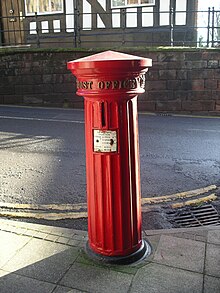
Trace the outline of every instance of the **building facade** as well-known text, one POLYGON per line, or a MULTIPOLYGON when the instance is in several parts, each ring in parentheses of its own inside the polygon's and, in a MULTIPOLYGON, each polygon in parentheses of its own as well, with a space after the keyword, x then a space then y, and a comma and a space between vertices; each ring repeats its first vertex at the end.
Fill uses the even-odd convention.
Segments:
POLYGON ((198 0, 10 0, 1 0, 1 22, 0 26, 1 32, 1 36, 0 40, 3 45, 13 45, 28 44, 39 47, 108 47, 126 46, 128 47, 139 46, 154 46, 163 45, 194 46, 197 40, 196 25, 196 11, 198 7, 198 0))

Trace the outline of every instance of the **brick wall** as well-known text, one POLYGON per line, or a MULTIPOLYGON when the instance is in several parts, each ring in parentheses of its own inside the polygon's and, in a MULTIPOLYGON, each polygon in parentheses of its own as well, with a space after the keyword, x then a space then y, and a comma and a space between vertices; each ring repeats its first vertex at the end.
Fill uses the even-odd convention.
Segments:
POLYGON ((152 111, 181 112, 218 112, 220 115, 220 50, 195 50, 193 51, 177 51, 155 52, 149 52, 148 56, 153 59, 153 66, 151 70, 149 70, 146 87, 146 93, 140 98, 139 105, 140 110, 145 110, 145 108, 152 111))
MULTIPOLYGON (((153 66, 146 75, 146 93, 139 96, 139 110, 143 111, 172 112, 190 113, 195 112, 211 113, 220 114, 220 49, 176 49, 162 49, 155 51, 149 49, 130 51, 128 53, 153 59, 153 66)), ((76 88, 75 78, 71 74, 66 68, 66 62, 72 60, 97 52, 75 51, 64 51, 60 52, 55 50, 47 51, 5 51, 0 52, 0 104, 7 104, 44 106, 63 107, 71 107, 76 108, 83 107, 83 99, 75 94, 76 88)))

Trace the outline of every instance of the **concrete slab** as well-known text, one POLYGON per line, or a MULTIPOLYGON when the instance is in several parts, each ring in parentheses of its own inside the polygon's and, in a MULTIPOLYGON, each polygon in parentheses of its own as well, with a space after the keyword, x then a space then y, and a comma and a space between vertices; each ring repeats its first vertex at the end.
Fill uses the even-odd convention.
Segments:
POLYGON ((211 230, 213 231, 209 231, 208 234, 208 242, 214 244, 220 244, 220 235, 219 230, 211 230))
POLYGON ((139 270, 134 279, 131 287, 130 292, 135 293, 168 293, 166 292, 173 293, 202 293, 203 276, 202 274, 185 271, 181 269, 173 268, 166 266, 158 264, 149 264, 139 270))
POLYGON ((216 227, 208 227, 195 229, 174 229, 168 230, 146 231, 144 235, 153 247, 153 253, 149 258, 142 262, 126 266, 114 266, 98 264, 89 258, 81 247, 85 245, 87 233, 70 229, 45 226, 7 220, 2 223, 0 219, 0 265, 0 292, 15 293, 65 293, 94 292, 118 292, 179 293, 201 293, 204 285, 203 293, 220 293, 220 247, 219 243, 220 229, 216 227))
POLYGON ((132 281, 133 275, 119 272, 116 272, 104 267, 90 266, 85 264, 79 263, 74 263, 73 265, 64 277, 59 283, 60 284, 68 287, 86 291, 89 292, 94 292, 113 293, 111 292, 118 293, 116 292, 123 293, 127 293, 132 281))
POLYGON ((25 236, 21 236, 14 234, 2 231, 0 231, 0 268, 2 268, 16 253, 19 250, 28 243, 31 239, 31 238, 25 236))
POLYGON ((8 274, 9 274, 9 272, 2 270, 0 270, 0 278, 8 274))
POLYGON ((204 293, 219 293, 220 291, 220 278, 217 278, 209 276, 205 276, 204 281, 204 293))
POLYGON ((208 242, 207 247, 206 253, 205 270, 205 274, 211 275, 220 278, 220 245, 209 244, 208 242))
POLYGON ((70 287, 61 286, 57 286, 54 292, 53 290, 53 293, 79 293, 84 292, 86 293, 86 291, 84 291, 68 288, 70 287))
POLYGON ((2 276, 1 275, 0 288, 0 292, 15 293, 40 293, 52 293, 56 285, 54 284, 49 283, 30 278, 23 276, 18 275, 14 273, 9 273, 2 276))
POLYGON ((185 232, 173 233, 172 236, 176 236, 175 237, 188 239, 195 240, 203 242, 206 242, 207 240, 207 236, 208 232, 204 230, 205 231, 193 231, 185 232))
POLYGON ((184 239, 166 235, 162 235, 155 254, 153 261, 163 264, 197 272, 202 273, 204 267, 205 247, 205 243, 191 240, 189 239, 184 239))
POLYGON ((147 261, 147 259, 146 259, 143 261, 136 263, 128 265, 115 265, 103 264, 95 261, 87 255, 83 249, 81 249, 80 253, 76 260, 76 262, 91 266, 95 266, 103 268, 103 267, 109 269, 113 271, 120 272, 128 274, 132 274, 135 275, 139 268, 140 268, 145 265, 146 265, 147 261))
POLYGON ((51 282, 55 283, 61 278, 70 266, 74 262, 78 255, 78 249, 70 247, 60 244, 41 240, 37 239, 32 239, 29 243, 14 256, 3 268, 5 271, 15 272, 20 275, 31 277, 43 281, 51 282))
POLYGON ((154 235, 150 236, 144 237, 146 240, 146 241, 150 243, 152 250, 153 255, 156 251, 160 240, 160 236, 162 235, 154 235))

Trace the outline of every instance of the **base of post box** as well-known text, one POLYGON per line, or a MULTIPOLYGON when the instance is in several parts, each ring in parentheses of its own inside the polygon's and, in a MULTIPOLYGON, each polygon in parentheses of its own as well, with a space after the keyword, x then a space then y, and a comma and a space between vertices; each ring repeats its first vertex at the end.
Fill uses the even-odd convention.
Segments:
POLYGON ((88 242, 87 241, 86 248, 86 253, 92 258, 96 261, 103 263, 109 264, 126 265, 130 264, 143 260, 143 259, 151 254, 151 247, 150 245, 147 241, 143 240, 142 239, 142 244, 140 248, 132 254, 124 256, 107 256, 99 254, 93 251, 90 247, 88 242))

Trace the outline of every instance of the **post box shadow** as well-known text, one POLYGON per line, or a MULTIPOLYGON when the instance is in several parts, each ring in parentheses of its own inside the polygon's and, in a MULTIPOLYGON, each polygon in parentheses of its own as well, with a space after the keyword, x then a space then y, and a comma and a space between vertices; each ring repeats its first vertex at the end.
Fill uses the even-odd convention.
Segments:
POLYGON ((148 264, 150 262, 144 261, 138 264, 133 264, 124 266, 116 265, 101 264, 88 257, 83 248, 62 248, 62 246, 58 247, 57 250, 64 250, 55 254, 52 248, 48 254, 48 249, 50 245, 46 248, 47 253, 41 250, 39 252, 37 248, 32 249, 31 253, 27 254, 24 248, 19 252, 0 269, 0 292, 17 292, 18 288, 22 288, 22 293, 27 293, 31 292, 35 293, 42 292, 56 292, 56 289, 62 289, 66 292, 67 289, 72 290, 70 289, 86 290, 87 287, 94 292, 96 292, 97 286, 102 286, 99 284, 105 284, 110 281, 114 285, 117 279, 117 286, 119 286, 121 282, 124 282, 123 278, 116 278, 118 273, 125 277, 130 275, 129 281, 136 273, 140 268, 148 264), (25 257, 21 255, 25 253, 25 257), (51 253, 52 255, 47 255, 51 253))

